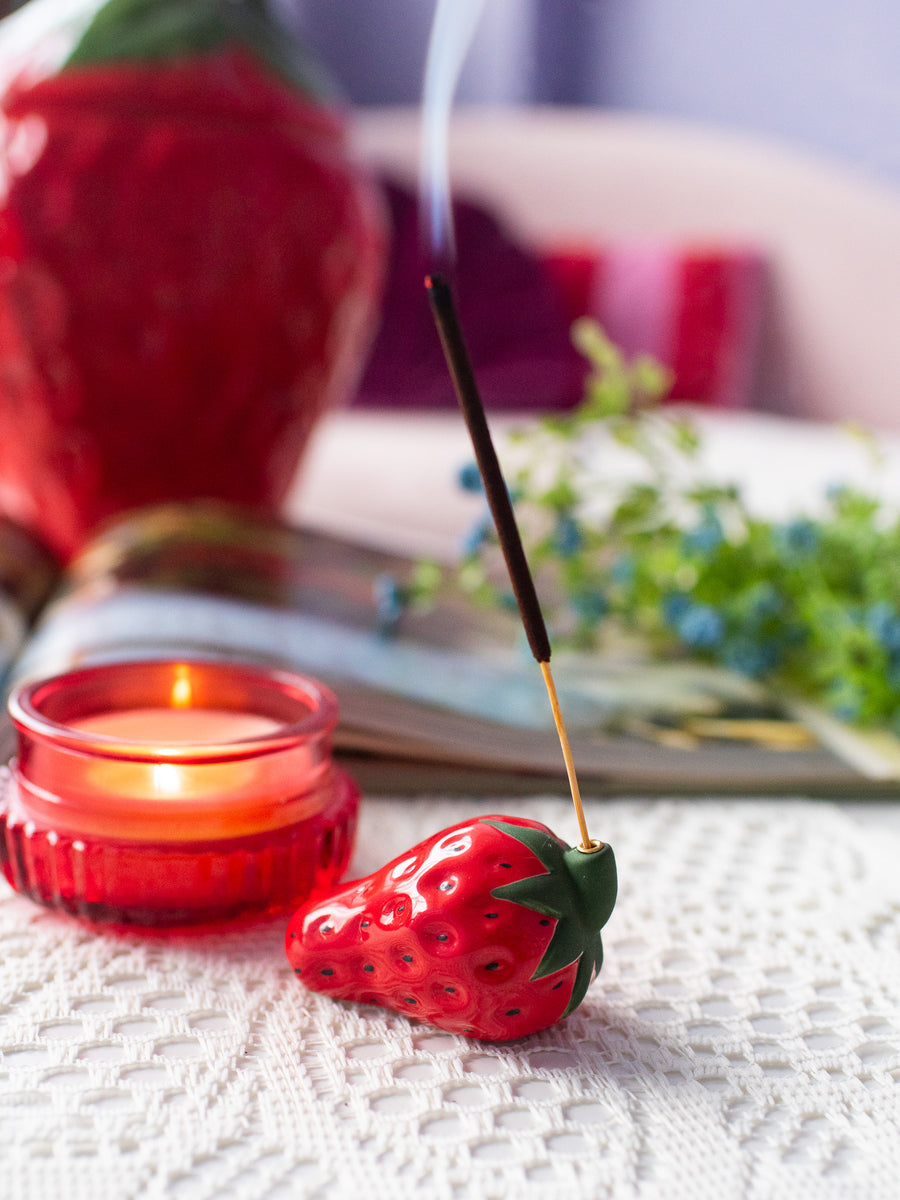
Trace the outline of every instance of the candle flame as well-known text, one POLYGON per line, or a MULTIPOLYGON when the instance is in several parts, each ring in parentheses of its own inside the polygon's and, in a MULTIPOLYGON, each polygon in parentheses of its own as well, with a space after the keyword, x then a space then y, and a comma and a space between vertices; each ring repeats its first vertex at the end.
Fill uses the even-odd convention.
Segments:
POLYGON ((438 0, 433 21, 426 62, 423 95, 423 111, 424 133, 421 158, 421 205, 427 213, 429 248, 438 256, 450 262, 456 257, 449 182, 448 139, 450 113, 459 76, 484 8, 484 0, 438 0))
POLYGON ((176 765, 167 763, 160 763, 153 766, 153 782, 155 791, 161 795, 177 796, 182 790, 182 772, 176 765))
POLYGON ((188 668, 184 665, 178 665, 175 669, 175 677, 171 692, 171 705, 176 708, 184 708, 192 705, 193 691, 188 668))

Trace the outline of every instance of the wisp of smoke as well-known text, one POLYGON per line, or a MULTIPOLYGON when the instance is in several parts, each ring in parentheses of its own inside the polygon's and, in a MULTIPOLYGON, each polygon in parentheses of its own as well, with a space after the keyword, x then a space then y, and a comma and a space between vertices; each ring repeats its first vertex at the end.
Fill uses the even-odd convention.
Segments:
POLYGON ((481 17, 485 0, 438 0, 431 32, 426 62, 423 95, 423 129, 421 159, 421 205, 423 216, 423 235, 434 258, 448 264, 456 257, 450 195, 448 135, 451 109, 462 66, 481 17))

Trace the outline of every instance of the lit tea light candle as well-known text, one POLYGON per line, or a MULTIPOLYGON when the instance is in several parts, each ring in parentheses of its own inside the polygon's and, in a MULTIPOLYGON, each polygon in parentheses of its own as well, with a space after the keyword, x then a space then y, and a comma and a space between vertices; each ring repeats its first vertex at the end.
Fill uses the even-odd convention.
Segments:
POLYGON ((4 794, 5 837, 0 852, 4 873, 14 888, 44 903, 98 919, 164 924, 283 909, 333 881, 346 869, 359 797, 353 782, 332 764, 331 735, 337 719, 337 704, 328 689, 305 677, 229 663, 140 661, 87 668, 18 687, 9 700, 19 744, 4 794))
MULTIPOLYGON (((149 797, 160 800, 221 798, 247 786, 257 794, 271 790, 264 786, 267 764, 262 765, 255 758, 206 763, 202 771, 197 762, 185 767, 169 760, 188 747, 233 746, 242 741, 276 734, 280 727, 276 721, 259 715, 185 705, 168 708, 146 707, 104 712, 71 722, 72 729, 139 749, 146 746, 158 761, 135 763, 102 758, 90 769, 90 778, 95 787, 123 800, 149 797)), ((181 814, 170 805, 167 811, 170 830, 177 812, 194 825, 197 813, 181 814)), ((232 815, 232 819, 246 817, 246 812, 232 815)))
POLYGON ((270 719, 250 714, 238 714, 227 710, 186 707, 182 708, 142 708, 98 714, 73 723, 73 728, 132 742, 147 742, 158 745, 175 745, 213 743, 226 743, 271 733, 278 729, 278 724, 270 719))

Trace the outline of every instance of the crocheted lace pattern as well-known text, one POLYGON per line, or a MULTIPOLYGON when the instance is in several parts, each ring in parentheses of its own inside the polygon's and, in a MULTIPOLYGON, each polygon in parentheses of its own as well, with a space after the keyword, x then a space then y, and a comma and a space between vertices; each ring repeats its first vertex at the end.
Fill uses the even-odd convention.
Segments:
MULTIPOLYGON (((0 884, 0 1191, 9 1198, 222 1198, 457 1197, 679 1198, 896 1197, 900 1156, 900 830, 860 822, 851 812, 818 802, 683 801, 588 803, 591 832, 615 846, 621 879, 620 902, 605 932, 606 962, 581 1008, 558 1027, 506 1046, 469 1042, 383 1011, 312 996, 293 978, 283 953, 284 921, 207 933, 149 934, 103 932, 36 907, 0 884)), ((561 799, 468 801, 426 798, 365 801, 355 872, 366 873, 429 833, 475 813, 513 813, 543 820, 564 837, 575 839, 570 803, 561 799)))

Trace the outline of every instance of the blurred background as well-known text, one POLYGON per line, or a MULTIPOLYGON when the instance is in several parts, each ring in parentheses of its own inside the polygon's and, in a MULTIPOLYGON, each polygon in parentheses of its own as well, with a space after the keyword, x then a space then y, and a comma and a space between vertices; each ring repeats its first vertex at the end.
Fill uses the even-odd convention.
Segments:
MULTIPOLYGON (((830 420, 851 416, 879 428, 900 429, 900 287, 900 143, 900 2, 893 0, 745 0, 487 0, 459 85, 450 156, 454 201, 471 203, 459 246, 458 279, 463 321, 485 343, 472 349, 487 398, 496 407, 567 406, 581 391, 581 365, 568 344, 572 317, 595 316, 626 354, 649 353, 675 370, 674 398, 830 420), (523 361, 530 391, 523 401, 523 361)), ((428 314, 420 305, 420 230, 415 205, 421 137, 418 106, 436 0, 257 0, 270 4, 315 53, 356 116, 357 145, 386 181, 401 186, 390 194, 394 254, 380 333, 356 401, 374 406, 454 404, 428 314)), ((81 22, 102 0, 30 0, 31 26, 81 22)), ((18 63, 14 20, 0 39, 0 73, 18 63)))
MULTIPOLYGON (((776 138, 838 159, 883 182, 900 184, 900 4, 891 0, 742 0, 727 5, 715 0, 489 0, 458 93, 461 102, 585 104, 693 119, 776 138)), ((348 98, 361 105, 408 102, 417 99, 434 0, 277 0, 324 57, 348 98)))
MULTIPOLYGON (((900 184, 900 3, 890 0, 756 0, 725 4, 710 0, 488 0, 457 94, 460 103, 589 105, 697 121, 783 141, 787 147, 805 148, 854 166, 875 181, 900 184)), ((437 0, 270 0, 271 5, 316 48, 346 98, 361 106, 415 102, 420 95, 427 40, 437 0)), ((99 0, 31 0, 57 20, 97 8, 99 0)), ((24 7, 24 0, 0 0, 0 16, 24 7)))

